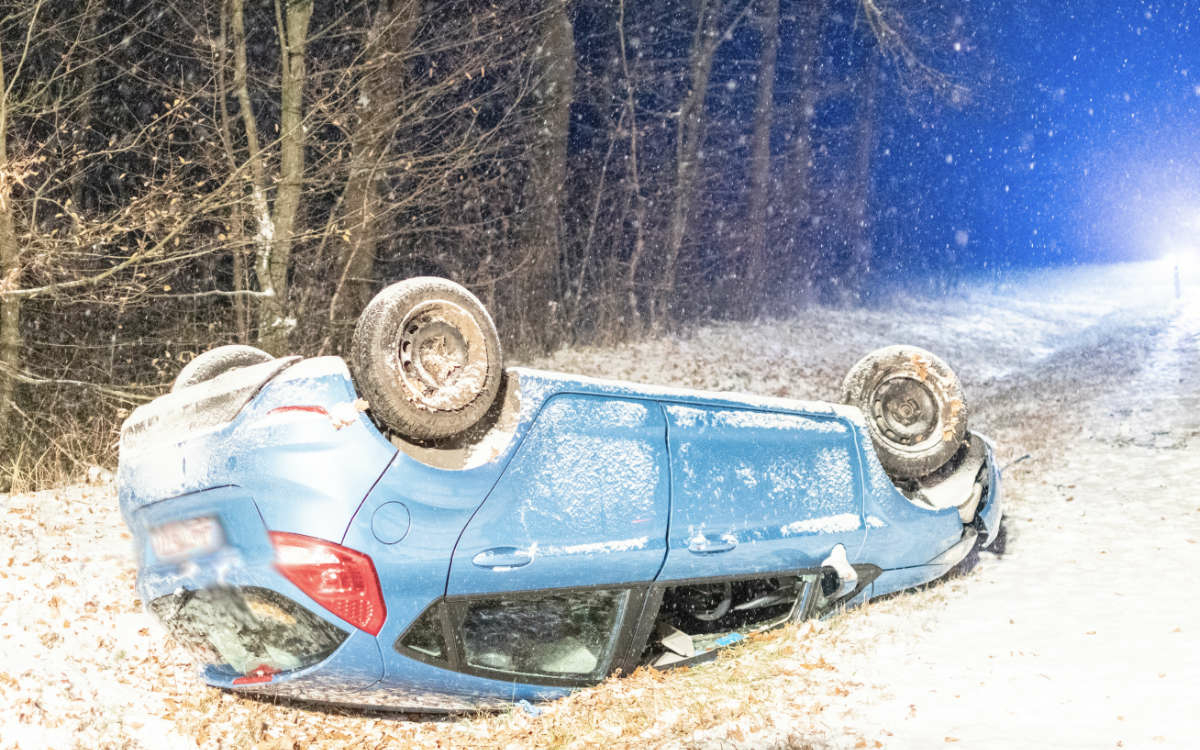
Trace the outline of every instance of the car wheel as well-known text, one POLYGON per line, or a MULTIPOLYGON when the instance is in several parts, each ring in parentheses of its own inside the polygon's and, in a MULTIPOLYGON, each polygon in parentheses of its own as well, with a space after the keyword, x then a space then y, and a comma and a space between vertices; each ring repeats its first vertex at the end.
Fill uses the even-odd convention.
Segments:
POLYGON ((357 382, 374 415, 389 429, 412 439, 427 440, 449 437, 468 429, 485 415, 498 393, 503 373, 499 338, 490 315, 476 297, 457 283, 437 277, 417 277, 393 284, 374 297, 362 313, 354 331, 351 352, 357 382))
POLYGON ((967 435, 967 410, 959 379, 944 361, 927 351, 914 346, 892 346, 873 351, 858 362, 847 374, 842 386, 842 401, 862 410, 880 462, 893 478, 910 479, 924 476, 940 468, 957 452, 967 435))
POLYGON ((209 380, 229 370, 262 363, 274 359, 270 354, 260 349, 245 345, 233 344, 218 347, 196 356, 180 371, 172 385, 171 391, 177 391, 189 386, 209 380))

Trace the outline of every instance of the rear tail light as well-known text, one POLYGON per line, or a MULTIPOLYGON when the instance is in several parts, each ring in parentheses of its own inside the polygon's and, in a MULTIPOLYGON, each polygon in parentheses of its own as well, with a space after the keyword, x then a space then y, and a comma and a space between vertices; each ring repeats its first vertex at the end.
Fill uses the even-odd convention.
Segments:
POLYGON ((316 405, 292 405, 288 406, 275 407, 268 412, 268 416, 285 413, 312 413, 328 417, 330 412, 322 406, 316 405))
POLYGON ((354 401, 336 404, 327 408, 320 405, 286 405, 273 408, 267 412, 267 417, 282 415, 302 415, 309 414, 325 417, 338 430, 353 424, 358 420, 359 413, 367 408, 366 402, 360 399, 354 401))
POLYGON ((275 551, 275 567, 289 580, 314 600, 348 623, 373 635, 377 635, 386 617, 386 611, 376 571, 370 558, 362 553, 322 539, 282 532, 269 532, 275 551))

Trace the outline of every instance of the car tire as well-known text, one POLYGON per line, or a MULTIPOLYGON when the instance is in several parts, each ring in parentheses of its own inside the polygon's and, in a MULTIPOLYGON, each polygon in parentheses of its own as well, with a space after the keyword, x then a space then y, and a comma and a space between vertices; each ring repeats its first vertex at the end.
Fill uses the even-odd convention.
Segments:
POLYGON ((457 435, 483 418, 499 392, 502 374, 502 356, 498 334, 490 315, 476 297, 460 285, 439 277, 417 277, 388 286, 370 301, 357 322, 352 341, 351 358, 358 387, 367 400, 372 414, 389 429, 414 440, 434 440, 457 435))
POLYGON ((215 348, 198 355, 181 369, 171 387, 172 392, 209 380, 229 370, 262 363, 275 359, 270 354, 260 349, 246 345, 232 344, 215 348))
POLYGON ((954 456, 967 437, 967 409, 959 379, 944 361, 926 350, 912 346, 890 346, 870 352, 851 368, 842 385, 842 402, 857 407, 862 411, 879 460, 894 479, 913 479, 925 476, 938 469, 954 456))

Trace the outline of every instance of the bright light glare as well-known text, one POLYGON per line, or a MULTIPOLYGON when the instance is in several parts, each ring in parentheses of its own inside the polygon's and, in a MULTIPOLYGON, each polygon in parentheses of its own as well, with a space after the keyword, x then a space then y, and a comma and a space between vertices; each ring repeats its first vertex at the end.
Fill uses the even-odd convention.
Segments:
POLYGON ((1166 267, 1168 271, 1178 268, 1181 272, 1192 264, 1189 261, 1190 252, 1176 249, 1168 252, 1160 258, 1160 263, 1166 267))

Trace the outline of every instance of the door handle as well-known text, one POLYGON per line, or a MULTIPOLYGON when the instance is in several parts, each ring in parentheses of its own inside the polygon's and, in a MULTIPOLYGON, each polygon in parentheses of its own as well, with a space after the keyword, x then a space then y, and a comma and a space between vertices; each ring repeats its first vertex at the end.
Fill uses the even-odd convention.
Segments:
POLYGON ((709 554, 725 552, 733 550, 737 545, 737 539, 729 533, 717 539, 709 539, 702 536, 698 536, 690 541, 688 547, 689 551, 696 554, 709 554))
POLYGON ((532 562, 533 557, 528 550, 514 547, 495 547, 478 553, 472 559, 473 564, 480 567, 489 568, 512 568, 524 566, 532 562))

